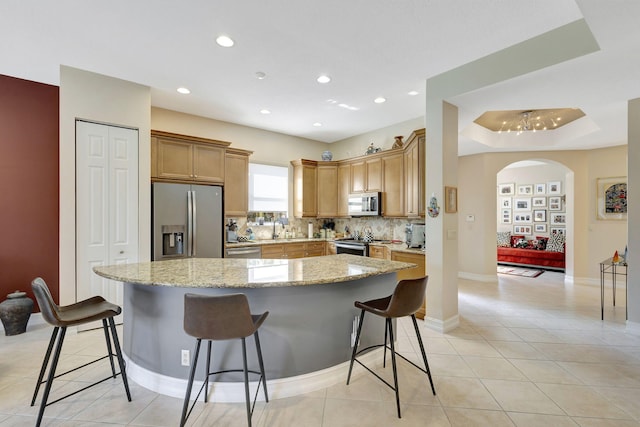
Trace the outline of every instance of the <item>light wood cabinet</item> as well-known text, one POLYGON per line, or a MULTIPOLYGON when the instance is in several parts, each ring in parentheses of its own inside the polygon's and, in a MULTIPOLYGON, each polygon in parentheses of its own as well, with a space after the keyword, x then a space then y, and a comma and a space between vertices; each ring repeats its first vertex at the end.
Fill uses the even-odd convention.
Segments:
POLYGON ((330 241, 326 241, 325 244, 325 254, 328 255, 336 255, 337 253, 335 242, 330 241))
POLYGON ((293 189, 294 199, 293 203, 294 217, 298 218, 311 217, 317 217, 317 162, 303 159, 301 160, 295 160, 290 163, 293 165, 293 189))
POLYGON ((225 150, 231 143, 159 131, 151 131, 152 162, 151 169, 153 179, 161 181, 182 182, 193 182, 217 184, 223 184, 225 176, 225 150))
POLYGON ((251 151, 227 148, 225 155, 224 206, 225 216, 232 217, 242 217, 247 215, 248 209, 248 201, 249 157, 252 153, 251 151))
POLYGON ((262 259, 294 259, 306 257, 323 256, 325 252, 325 241, 316 241, 314 242, 301 242, 283 243, 262 245, 262 259))
POLYGON ((421 129, 413 132, 407 140, 404 151, 405 187, 406 198, 405 201, 405 214, 409 217, 425 217, 425 201, 425 130, 421 129))
POLYGON ((388 250, 385 246, 375 245, 371 244, 370 246, 369 244, 369 257, 373 258, 382 259, 388 259, 388 250))
POLYGON ((338 167, 338 202, 337 217, 345 217, 349 216, 348 209, 348 197, 350 193, 351 187, 351 165, 347 163, 341 163, 338 167))
MULTIPOLYGON (((391 251, 391 260, 416 264, 416 268, 398 271, 396 274, 398 280, 420 278, 426 276, 426 258, 425 254, 419 253, 413 253, 397 251, 391 251)), ((426 297, 420 309, 416 314, 416 318, 424 319, 426 311, 426 297)))
POLYGON ((405 195, 404 190, 404 185, 403 162, 404 164, 403 152, 400 148, 392 152, 388 152, 381 158, 382 162, 383 172, 382 215, 385 217, 404 217, 404 202, 405 195))
POLYGON ((317 218, 332 218, 338 216, 338 167, 337 162, 319 162, 317 165, 317 218))
POLYGON ((382 158, 378 155, 373 155, 369 158, 362 158, 351 162, 351 193, 370 192, 375 192, 382 191, 382 158))

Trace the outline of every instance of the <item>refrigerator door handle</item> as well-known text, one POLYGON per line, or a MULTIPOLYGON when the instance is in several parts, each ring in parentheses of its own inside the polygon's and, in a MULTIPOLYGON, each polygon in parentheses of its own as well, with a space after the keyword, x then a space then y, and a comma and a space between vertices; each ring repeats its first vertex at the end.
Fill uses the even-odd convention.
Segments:
POLYGON ((190 257, 192 256, 193 236, 193 204, 192 191, 187 191, 187 251, 187 256, 190 257))
POLYGON ((196 257, 197 233, 197 214, 196 205, 197 207, 196 198, 196 190, 191 190, 192 197, 191 201, 192 207, 192 232, 193 236, 191 241, 192 243, 192 251, 191 249, 192 255, 190 256, 196 257))

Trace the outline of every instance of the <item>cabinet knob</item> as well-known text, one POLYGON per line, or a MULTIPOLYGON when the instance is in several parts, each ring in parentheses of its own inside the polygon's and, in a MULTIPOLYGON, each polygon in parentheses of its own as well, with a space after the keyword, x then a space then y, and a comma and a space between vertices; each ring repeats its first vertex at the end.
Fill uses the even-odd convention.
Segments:
POLYGON ((122 251, 119 251, 119 254, 124 254, 124 250, 120 250, 122 251))

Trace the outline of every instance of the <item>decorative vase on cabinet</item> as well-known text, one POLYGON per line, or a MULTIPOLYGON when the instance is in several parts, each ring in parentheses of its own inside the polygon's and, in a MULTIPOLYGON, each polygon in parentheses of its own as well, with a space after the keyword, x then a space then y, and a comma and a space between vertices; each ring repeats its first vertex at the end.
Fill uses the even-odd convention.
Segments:
POLYGON ((332 159, 332 152, 328 150, 327 150, 322 153, 322 160, 325 161, 331 161, 332 159))

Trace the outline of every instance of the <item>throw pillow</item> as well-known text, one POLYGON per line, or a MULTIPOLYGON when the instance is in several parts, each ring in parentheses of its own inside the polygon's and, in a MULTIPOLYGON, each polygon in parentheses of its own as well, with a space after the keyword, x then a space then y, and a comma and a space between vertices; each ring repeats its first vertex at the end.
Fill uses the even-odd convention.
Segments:
POLYGON ((549 239, 546 246, 546 250, 553 252, 564 252, 564 248, 565 238, 564 234, 552 234, 549 239))
POLYGON ((523 238, 518 241, 515 246, 516 248, 520 248, 525 249, 529 248, 529 242, 525 239, 523 238))
POLYGON ((497 232, 497 246, 500 247, 511 247, 511 233, 507 231, 508 232, 497 232))
POLYGON ((546 250, 548 239, 547 237, 541 237, 539 235, 536 241, 536 245, 535 249, 540 250, 546 250))
POLYGON ((516 245, 519 241, 524 239, 526 237, 523 235, 512 235, 511 238, 511 245, 512 247, 516 247, 516 245))

